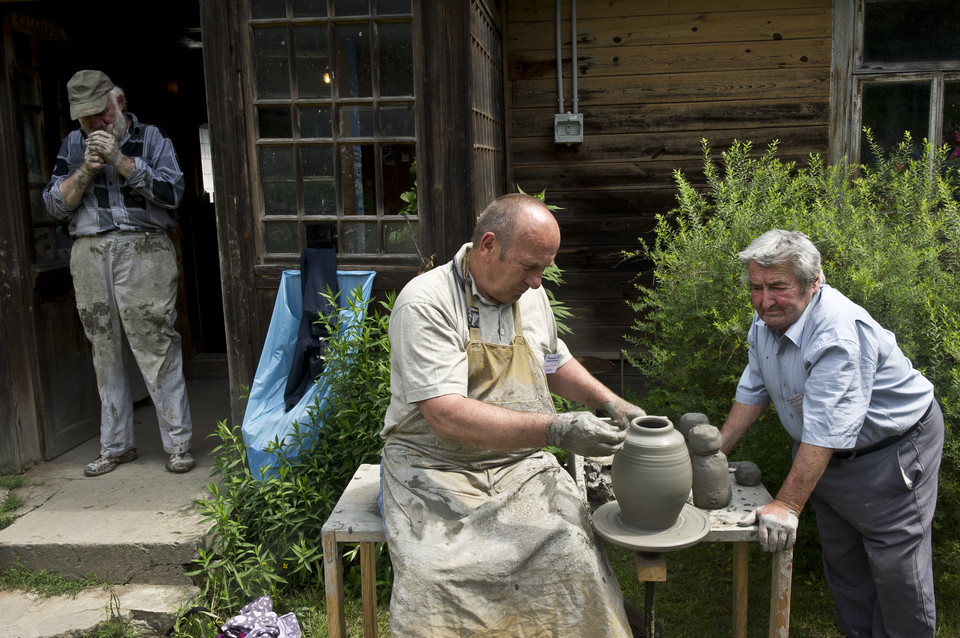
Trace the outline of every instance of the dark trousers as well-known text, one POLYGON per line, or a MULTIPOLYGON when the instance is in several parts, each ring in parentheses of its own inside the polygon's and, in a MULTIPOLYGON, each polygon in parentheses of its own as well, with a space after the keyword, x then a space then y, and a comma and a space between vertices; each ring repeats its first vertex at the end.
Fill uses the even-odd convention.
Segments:
POLYGON ((825 576, 837 606, 840 627, 847 637, 870 638, 934 638, 936 618, 932 565, 931 527, 937 499, 938 476, 944 439, 944 419, 939 405, 935 402, 927 414, 905 437, 892 445, 856 458, 831 460, 810 500, 815 510, 822 548, 825 576))

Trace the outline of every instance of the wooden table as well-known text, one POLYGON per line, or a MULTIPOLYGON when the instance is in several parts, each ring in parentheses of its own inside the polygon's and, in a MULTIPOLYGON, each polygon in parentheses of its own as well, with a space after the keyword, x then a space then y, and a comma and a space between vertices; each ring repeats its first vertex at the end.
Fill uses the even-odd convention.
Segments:
POLYGON ((341 555, 341 546, 346 543, 360 543, 361 589, 363 612, 363 637, 376 638, 377 634, 375 543, 385 542, 384 528, 377 501, 379 492, 379 465, 364 464, 358 468, 321 531, 324 562, 325 593, 329 638, 346 638, 346 627, 344 613, 343 574, 341 555))
MULTIPOLYGON (((750 487, 738 485, 731 474, 732 500, 726 508, 715 510, 700 510, 707 514, 711 529, 701 542, 725 542, 733 544, 733 598, 732 602, 734 638, 747 638, 748 587, 748 555, 749 543, 760 539, 757 525, 742 527, 737 523, 759 506, 772 501, 771 496, 762 485, 750 487)), ((769 625, 769 638, 787 638, 789 634, 789 622, 793 564, 793 548, 772 554, 772 570, 769 625)), ((637 551, 635 555, 638 580, 646 585, 646 608, 648 626, 652 626, 652 583, 666 581, 666 564, 662 553, 653 554, 637 551)))
MULTIPOLYGON (((321 534, 324 558, 326 608, 330 638, 346 638, 341 550, 345 543, 359 543, 363 616, 363 637, 377 638, 375 543, 385 542, 383 524, 377 503, 379 491, 379 465, 364 465, 359 467, 323 527, 321 534)), ((733 616, 734 638, 746 638, 747 616, 748 544, 758 540, 758 526, 741 527, 736 523, 758 506, 770 502, 771 498, 764 486, 746 487, 736 484, 731 475, 733 498, 729 507, 719 510, 705 510, 710 521, 710 531, 702 542, 725 542, 733 544, 733 616)), ((788 638, 789 626, 793 550, 789 549, 772 555, 773 572, 771 586, 769 636, 773 638, 788 638)), ((666 580, 665 564, 661 572, 659 565, 651 565, 638 558, 638 577, 642 581, 666 580)))

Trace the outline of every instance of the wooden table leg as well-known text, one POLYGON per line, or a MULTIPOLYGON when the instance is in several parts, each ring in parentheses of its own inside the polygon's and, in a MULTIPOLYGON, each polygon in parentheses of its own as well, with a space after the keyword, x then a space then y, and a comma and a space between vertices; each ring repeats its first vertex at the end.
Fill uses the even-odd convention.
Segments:
POLYGON ((793 548, 772 554, 772 573, 769 634, 770 638, 788 638, 789 634, 790 606, 791 596, 793 561, 793 548))
POLYGON ((375 543, 369 542, 361 542, 360 547, 361 585, 363 616, 363 638, 377 638, 378 632, 377 619, 375 543))
POLYGON ((326 611, 328 623, 328 638, 346 638, 346 628, 344 608, 343 581, 342 563, 339 550, 339 545, 333 536, 322 536, 325 588, 326 611))
POLYGON ((748 562, 749 542, 733 542, 733 638, 746 638, 747 634, 748 592, 748 562))

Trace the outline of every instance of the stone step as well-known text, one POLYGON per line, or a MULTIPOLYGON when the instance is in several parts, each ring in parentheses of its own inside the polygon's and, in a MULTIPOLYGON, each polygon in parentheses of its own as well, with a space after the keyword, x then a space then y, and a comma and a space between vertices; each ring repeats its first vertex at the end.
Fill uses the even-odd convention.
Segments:
POLYGON ((173 625, 178 611, 191 605, 199 590, 192 586, 148 585, 125 585, 108 588, 90 588, 74 596, 42 597, 36 594, 16 591, 0 591, 0 634, 6 638, 74 638, 85 634, 102 622, 116 616, 133 623, 142 636, 164 636, 173 625))

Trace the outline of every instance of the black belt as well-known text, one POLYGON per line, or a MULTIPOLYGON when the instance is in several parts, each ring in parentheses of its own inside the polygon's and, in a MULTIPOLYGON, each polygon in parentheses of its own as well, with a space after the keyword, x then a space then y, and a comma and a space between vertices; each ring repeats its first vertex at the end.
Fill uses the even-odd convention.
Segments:
POLYGON ((929 416, 933 403, 932 403, 921 418, 913 425, 905 431, 897 435, 887 438, 863 448, 833 452, 833 458, 843 460, 850 459, 865 455, 888 447, 898 442, 909 434, 925 419, 929 416))

